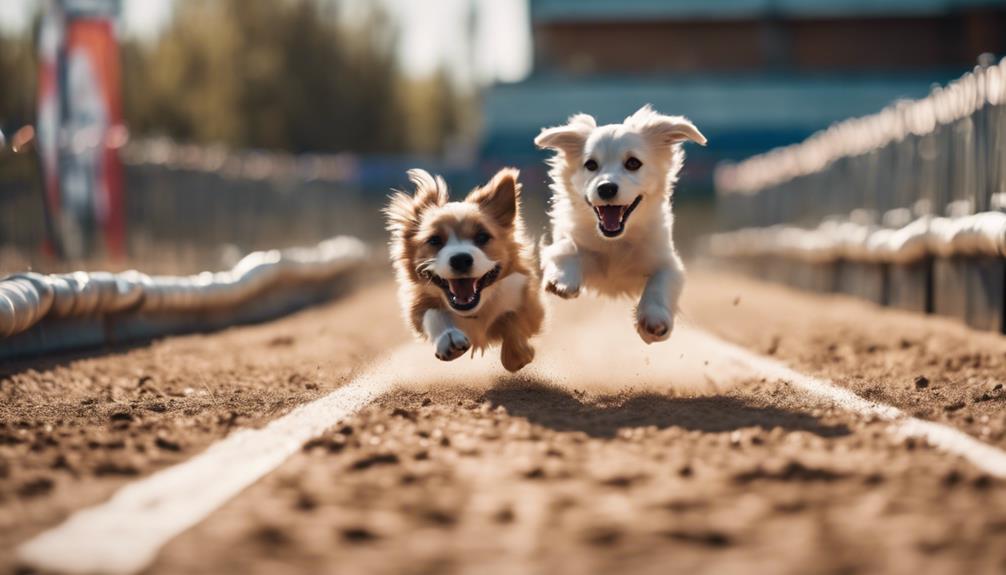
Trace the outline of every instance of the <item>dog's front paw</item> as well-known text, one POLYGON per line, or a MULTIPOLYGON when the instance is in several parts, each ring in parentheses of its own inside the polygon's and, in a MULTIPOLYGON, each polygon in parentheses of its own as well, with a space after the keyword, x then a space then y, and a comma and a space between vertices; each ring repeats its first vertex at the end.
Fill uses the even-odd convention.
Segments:
POLYGON ((455 328, 451 328, 442 333, 437 339, 435 343, 436 350, 435 354, 437 358, 443 361, 451 361, 461 356, 472 347, 466 335, 460 330, 455 328))
POLYGON ((580 289, 578 285, 571 285, 560 282, 546 282, 545 287, 546 291, 564 299, 573 299, 579 296, 580 289))
POLYGON ((506 340, 502 343, 501 356, 501 361, 505 369, 511 372, 516 372, 527 365, 534 359, 535 351, 533 347, 526 341, 521 341, 517 342, 506 340))
POLYGON ((581 288, 580 274, 576 271, 565 269, 555 264, 551 263, 545 266, 543 277, 546 292, 551 293, 565 299, 571 299, 575 298, 579 295, 581 288))
POLYGON ((673 316, 669 311, 662 307, 654 306, 648 306, 637 311, 636 326, 637 331, 644 342, 648 344, 666 340, 670 337, 673 327, 674 320, 673 316))

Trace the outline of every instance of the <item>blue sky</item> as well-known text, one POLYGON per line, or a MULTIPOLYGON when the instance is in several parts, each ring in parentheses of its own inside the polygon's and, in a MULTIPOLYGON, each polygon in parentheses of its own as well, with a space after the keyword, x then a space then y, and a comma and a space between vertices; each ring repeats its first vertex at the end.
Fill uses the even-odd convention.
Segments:
MULTIPOLYGON (((480 82, 497 80, 514 81, 525 77, 531 67, 531 47, 527 0, 381 0, 400 27, 401 37, 399 56, 406 72, 418 76, 427 74, 441 65, 446 65, 460 81, 467 82, 474 78, 480 82), (475 19, 474 50, 470 55, 468 50, 469 10, 474 8, 479 16, 475 19)), ((150 37, 156 34, 170 18, 173 0, 123 0, 122 32, 129 36, 150 37)), ((30 21, 31 15, 42 0, 0 0, 0 32, 9 33, 25 29, 30 21)), ((371 0, 343 0, 349 13, 371 0)))

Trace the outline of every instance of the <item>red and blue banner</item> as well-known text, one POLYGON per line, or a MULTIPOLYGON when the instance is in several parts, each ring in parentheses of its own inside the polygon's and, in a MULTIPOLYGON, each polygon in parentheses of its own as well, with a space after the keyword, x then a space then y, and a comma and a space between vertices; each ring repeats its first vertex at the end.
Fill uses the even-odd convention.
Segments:
POLYGON ((76 258, 102 254, 114 258, 123 257, 125 250, 125 222, 123 204, 123 176, 117 149, 125 142, 125 130, 122 123, 120 64, 115 24, 120 8, 120 0, 48 0, 40 38, 40 55, 38 128, 39 150, 43 168, 47 204, 65 256, 76 258))

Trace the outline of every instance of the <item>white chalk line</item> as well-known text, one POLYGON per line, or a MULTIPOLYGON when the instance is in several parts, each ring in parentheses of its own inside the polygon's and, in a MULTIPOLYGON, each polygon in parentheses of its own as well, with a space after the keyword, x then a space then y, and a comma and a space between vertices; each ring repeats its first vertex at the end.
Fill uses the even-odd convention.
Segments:
POLYGON ((725 355, 735 357, 763 376, 787 382, 808 395, 831 402, 847 411, 889 422, 893 433, 904 438, 912 437, 924 440, 931 445, 948 453, 961 457, 988 474, 1001 478, 1006 478, 1006 451, 981 441, 951 426, 910 416, 896 407, 862 398, 851 391, 826 380, 802 374, 776 361, 757 354, 704 332, 696 331, 695 336, 703 340, 708 347, 721 349, 725 355))
POLYGON ((18 558, 22 563, 45 571, 129 575, 143 570, 155 560, 160 549, 173 538, 200 522, 242 491, 279 466, 311 439, 320 435, 405 380, 420 384, 459 385, 476 378, 498 378, 505 372, 487 357, 465 362, 444 363, 433 360, 430 345, 407 344, 393 350, 367 370, 346 384, 321 398, 300 406, 263 427, 235 432, 189 460, 151 475, 119 490, 106 502, 77 512, 60 525, 28 541, 18 549, 18 558))
POLYGON ((247 487, 277 467, 311 439, 366 405, 391 386, 394 374, 378 368, 363 374, 324 397, 296 408, 286 415, 259 429, 248 429, 233 433, 193 458, 124 487, 105 503, 77 512, 61 525, 29 541, 18 550, 19 559, 28 565, 56 572, 128 574, 138 572, 151 563, 165 543, 199 522, 247 487))
MULTIPOLYGON (((150 565, 167 542, 202 520, 260 478, 274 470, 306 443, 386 392, 404 378, 459 385, 474 381, 494 381, 503 374, 493 353, 481 360, 435 364, 429 360, 429 346, 409 345, 395 350, 383 361, 339 389, 319 399, 299 407, 260 429, 235 432, 194 458, 126 486, 105 503, 79 511, 62 524, 27 542, 17 550, 22 563, 45 570, 69 573, 133 574, 150 565)), ((807 395, 834 403, 847 411, 888 421, 899 435, 921 438, 946 452, 962 457, 989 474, 1006 478, 1006 452, 977 440, 951 427, 910 417, 894 407, 867 400, 828 381, 801 374, 772 359, 761 356, 695 328, 680 327, 669 344, 637 348, 653 359, 653 372, 674 368, 667 358, 680 348, 693 356, 679 364, 680 371, 694 371, 702 358, 709 357, 707 370, 737 383, 755 376, 784 380, 807 395)), ((571 358, 546 358, 531 371, 553 380, 571 379, 559 371, 571 358)), ((601 370, 596 377, 607 380, 608 376, 601 370)), ((683 379, 697 379, 693 373, 683 379)))

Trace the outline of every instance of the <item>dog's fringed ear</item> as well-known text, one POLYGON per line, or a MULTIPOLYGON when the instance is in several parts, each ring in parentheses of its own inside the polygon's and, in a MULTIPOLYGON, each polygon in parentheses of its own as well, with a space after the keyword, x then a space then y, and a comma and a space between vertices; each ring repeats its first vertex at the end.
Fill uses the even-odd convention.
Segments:
POLYGON ((625 123, 634 127, 647 137, 656 141, 660 144, 668 146, 687 140, 706 146, 707 140, 704 135, 687 119, 681 116, 668 116, 657 113, 647 104, 625 120, 625 123))
POLYGON ((509 227, 513 226, 520 204, 521 186, 518 180, 519 172, 516 168, 504 168, 497 172, 489 183, 472 191, 465 201, 478 204, 481 210, 492 218, 503 227, 509 227))
POLYGON ((410 180, 415 187, 414 202, 419 212, 428 207, 444 205, 448 202, 448 191, 446 182, 439 176, 434 177, 426 171, 421 169, 411 169, 407 173, 410 180))
POLYGON ((404 192, 396 191, 390 196, 388 205, 384 208, 383 213, 386 219, 386 229, 395 236, 400 237, 406 235, 406 231, 416 225, 417 221, 417 214, 413 202, 413 198, 404 192))
POLYGON ((407 172, 410 180, 416 188, 413 196, 400 191, 394 193, 390 198, 388 206, 383 210, 387 220, 387 229, 394 234, 404 236, 419 223, 419 217, 424 210, 430 207, 444 205, 448 200, 448 194, 446 182, 439 176, 435 177, 424 170, 418 169, 412 169, 407 172))
POLYGON ((548 128, 544 128, 534 140, 535 145, 542 149, 551 149, 559 151, 567 157, 574 157, 582 155, 584 145, 592 130, 596 128, 596 121, 591 115, 581 113, 570 117, 566 125, 548 128))

